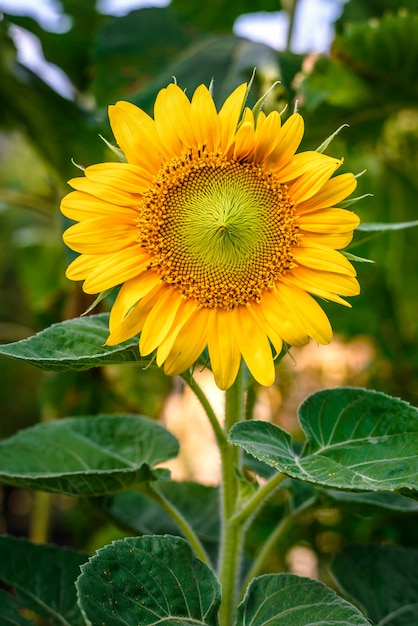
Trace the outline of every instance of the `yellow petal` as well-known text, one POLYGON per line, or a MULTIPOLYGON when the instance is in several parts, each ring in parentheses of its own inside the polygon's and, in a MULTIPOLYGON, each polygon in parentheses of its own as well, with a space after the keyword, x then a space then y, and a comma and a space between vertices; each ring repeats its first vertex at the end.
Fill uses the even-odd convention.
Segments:
POLYGON ((264 293, 259 305, 267 321, 280 335, 286 343, 295 346, 302 346, 308 343, 309 339, 307 331, 303 326, 298 318, 294 316, 291 306, 287 302, 282 300, 277 294, 278 288, 264 293))
POLYGON ((334 206, 350 195, 355 189, 357 185, 357 181, 352 173, 346 173, 334 177, 324 183, 323 187, 315 194, 307 200, 303 202, 298 202, 297 209, 298 214, 304 214, 310 211, 334 206))
POLYGON ((305 230, 316 233, 331 234, 336 234, 345 233, 350 230, 354 230, 359 224, 360 220, 356 214, 348 210, 335 208, 324 209, 299 216, 295 223, 305 230))
POLYGON ((304 131, 304 122, 302 117, 298 114, 292 114, 281 128, 279 136, 275 139, 276 145, 274 149, 267 158, 265 164, 266 169, 278 169, 284 166, 292 157, 295 153, 302 139, 304 131))
POLYGON ((257 122, 255 137, 256 148, 255 151, 255 162, 259 163, 266 160, 266 159, 271 153, 275 147, 275 143, 274 139, 279 135, 281 127, 281 119, 279 114, 275 110, 267 116, 260 112, 257 122))
POLYGON ((202 353, 207 343, 207 330, 209 317, 213 312, 205 308, 201 308, 188 320, 180 330, 164 364, 164 370, 166 374, 171 375, 181 374, 195 363, 202 353))
POLYGON ((326 182, 340 165, 341 161, 329 157, 325 160, 317 161, 315 163, 315 167, 309 170, 303 175, 288 184, 289 194, 295 204, 297 204, 309 198, 320 190, 326 182))
POLYGON ((147 271, 134 278, 124 283, 119 291, 112 308, 109 326, 112 333, 124 320, 139 301, 153 291, 161 282, 161 280, 157 273, 151 271, 147 271))
POLYGON ((90 166, 85 169, 84 173, 86 178, 96 183, 108 185, 117 189, 121 188, 128 193, 137 194, 141 194, 145 192, 149 189, 152 180, 150 174, 138 166, 128 163, 118 163, 103 163, 90 166))
POLYGON ((114 216, 95 218, 75 224, 67 229, 63 235, 63 239, 70 248, 80 253, 95 254, 106 254, 120 250, 134 244, 138 238, 138 232, 135 220, 130 220, 124 216, 117 220, 114 216))
POLYGON ((258 323, 263 331, 269 338, 274 347, 277 356, 281 353, 283 345, 283 337, 279 334, 279 325, 272 325, 266 318, 264 314, 262 306, 257 303, 250 305, 253 313, 256 318, 258 323))
POLYGON ((256 381, 263 385, 268 386, 273 384, 275 377, 275 371, 273 357, 269 342, 265 333, 258 323, 257 319, 250 307, 240 306, 233 313, 235 319, 233 326, 236 341, 239 349, 248 368, 256 381))
POLYGON ((111 215, 119 216, 120 215, 134 217, 137 213, 137 208, 133 206, 121 206, 116 204, 112 204, 101 199, 95 197, 88 193, 77 191, 73 191, 66 195, 61 202, 60 211, 67 217, 75 221, 82 221, 93 218, 99 217, 103 217, 111 215))
POLYGON ((234 150, 233 155, 236 160, 248 159, 253 155, 255 146, 254 141, 254 117, 252 111, 247 108, 245 110, 242 122, 237 130, 234 142, 234 150))
POLYGON ((298 284, 311 293, 333 300, 333 295, 336 294, 344 296, 356 296, 360 291, 358 281, 354 277, 323 271, 313 270, 303 267, 295 267, 289 275, 283 278, 286 282, 294 282, 294 278, 298 280, 298 284))
POLYGON ((161 292, 160 297, 150 312, 144 324, 142 331, 139 345, 141 354, 146 355, 154 351, 170 332, 172 327, 178 310, 182 301, 180 294, 171 287, 167 286, 166 290, 161 292))
POLYGON ((340 253, 326 246, 317 245, 313 245, 306 240, 302 240, 302 245, 293 249, 293 257, 298 265, 303 265, 310 268, 326 271, 340 273, 350 276, 355 276, 356 272, 354 268, 348 260, 340 253))
POLYGON ((328 344, 332 338, 332 329, 329 321, 325 313, 316 301, 308 294, 303 290, 293 285, 281 284, 277 286, 276 296, 283 306, 291 310, 294 319, 296 318, 305 330, 306 333, 314 340, 322 344, 328 344))
POLYGON ((133 337, 141 331, 148 315, 159 298, 162 286, 158 285, 137 304, 121 322, 115 319, 115 306, 112 307, 109 320, 109 326, 110 334, 106 342, 107 345, 116 345, 125 341, 133 337))
POLYGON ((306 239, 307 244, 315 244, 324 245, 334 249, 339 250, 344 248, 349 245, 353 238, 353 230, 345 233, 333 234, 324 233, 326 234, 314 234, 308 231, 301 229, 300 228, 298 232, 302 237, 301 241, 305 242, 306 239))
POLYGON ((220 124, 214 101, 208 90, 204 85, 200 85, 194 92, 191 103, 191 121, 194 134, 199 148, 206 146, 209 152, 218 150, 220 142, 220 124))
MULTIPOLYGON (((182 142, 177 131, 177 126, 171 124, 167 112, 170 107, 169 103, 170 95, 168 92, 168 88, 161 90, 157 95, 154 106, 154 113, 155 125, 160 141, 168 150, 171 154, 175 155, 180 153, 183 147, 182 142)), ((184 119, 190 119, 190 106, 184 111, 188 117, 184 119)), ((175 91, 179 90, 179 87, 172 85, 175 91)), ((173 93, 172 88, 169 93, 173 93)))
POLYGON ((319 153, 314 151, 306 151, 294 155, 285 166, 275 170, 276 176, 283 182, 288 182, 322 168, 323 166, 334 164, 335 167, 331 170, 332 172, 340 165, 341 161, 319 153))
POLYGON ((191 105, 189 100, 182 89, 174 84, 169 84, 166 89, 161 90, 157 97, 154 109, 155 115, 155 121, 158 131, 159 136, 163 142, 167 140, 172 150, 177 145, 179 140, 186 149, 196 145, 196 140, 192 131, 190 122, 191 114, 191 105))
POLYGON ((175 342, 179 333, 191 317, 199 314, 200 309, 193 301, 184 299, 181 303, 177 312, 176 317, 168 335, 160 342, 157 350, 156 361, 158 366, 161 366, 168 357, 173 348, 175 342))
POLYGON ((122 188, 113 187, 104 183, 100 184, 95 183, 89 180, 85 177, 80 177, 69 180, 68 182, 74 189, 91 195, 103 201, 123 207, 137 207, 141 197, 142 197, 140 193, 136 193, 134 194, 126 191, 122 188))
POLYGON ((207 332, 208 344, 212 371, 214 375, 217 386, 221 389, 226 389, 230 387, 236 379, 241 359, 241 355, 238 347, 233 329, 235 318, 235 312, 227 311, 221 309, 211 310, 209 325, 207 332))
POLYGON ((218 116, 221 126, 221 150, 227 153, 233 141, 238 124, 241 117, 247 93, 247 84, 243 83, 232 92, 225 101, 220 110, 218 116))
POLYGON ((131 280, 144 272, 150 263, 149 255, 137 246, 134 246, 100 258, 87 276, 82 289, 87 293, 93 294, 100 292, 131 280))
POLYGON ((155 125, 154 120, 139 108, 128 102, 121 101, 109 107, 109 117, 112 129, 119 146, 124 153, 128 161, 140 165, 150 172, 155 173, 160 168, 161 162, 161 157, 167 158, 169 155, 160 141, 155 125))
POLYGON ((71 280, 77 281, 84 280, 88 276, 90 272, 94 270, 98 262, 103 259, 102 255, 89 255, 83 254, 78 256, 75 260, 71 262, 66 271, 66 276, 71 280))

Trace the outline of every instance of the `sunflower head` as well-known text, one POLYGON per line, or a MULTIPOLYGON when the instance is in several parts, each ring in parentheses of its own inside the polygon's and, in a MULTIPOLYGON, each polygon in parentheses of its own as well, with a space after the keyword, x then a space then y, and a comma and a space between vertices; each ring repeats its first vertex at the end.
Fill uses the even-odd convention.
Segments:
POLYGON ((108 110, 116 140, 127 162, 96 164, 85 169, 84 176, 68 181, 74 190, 61 201, 62 213, 76 222, 64 234, 64 242, 79 254, 66 271, 71 280, 84 280, 83 291, 94 294, 120 285, 110 316, 108 344, 114 345, 140 333, 139 348, 144 356, 156 350, 156 361, 170 375, 179 374, 194 364, 207 346, 216 383, 223 389, 233 385, 242 357, 256 380, 265 386, 274 382, 274 357, 282 352, 283 342, 300 347, 311 339, 327 344, 333 335, 328 319, 313 296, 347 304, 341 296, 353 296, 360 292, 354 269, 340 250, 350 242, 359 217, 337 205, 357 187, 353 174, 333 175, 342 161, 317 152, 296 152, 304 131, 303 118, 295 112, 283 124, 278 112, 256 115, 244 105, 249 87, 243 83, 228 97, 218 112, 209 89, 201 84, 190 100, 176 84, 169 84, 156 98, 153 118, 129 102, 119 102, 108 110))

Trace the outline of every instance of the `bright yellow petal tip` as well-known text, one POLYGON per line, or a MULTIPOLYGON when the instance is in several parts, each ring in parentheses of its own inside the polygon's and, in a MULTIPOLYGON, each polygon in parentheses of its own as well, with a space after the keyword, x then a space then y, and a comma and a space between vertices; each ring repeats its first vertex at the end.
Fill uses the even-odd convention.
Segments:
POLYGON ((337 205, 355 190, 356 180, 351 173, 333 176, 342 161, 316 152, 296 152, 303 137, 304 123, 300 114, 293 114, 283 123, 277 111, 257 114, 245 106, 248 84, 239 85, 217 110, 210 90, 201 84, 190 98, 174 83, 158 92, 153 118, 129 102, 119 102, 108 108, 115 139, 126 158, 127 163, 104 163, 87 168, 83 176, 69 181, 74 190, 62 200, 61 211, 75 222, 63 235, 67 245, 80 254, 66 272, 71 280, 83 280, 86 293, 97 293, 121 285, 110 316, 108 345, 114 345, 140 333, 139 348, 142 355, 156 351, 156 361, 170 376, 182 373, 194 364, 206 347, 217 385, 225 390, 234 383, 242 358, 256 381, 267 386, 275 382, 274 360, 285 344, 301 346, 311 340, 328 344, 333 333, 328 318, 312 295, 347 304, 341 297, 355 295, 360 291, 353 266, 338 250, 348 244, 359 221, 355 214, 337 205))

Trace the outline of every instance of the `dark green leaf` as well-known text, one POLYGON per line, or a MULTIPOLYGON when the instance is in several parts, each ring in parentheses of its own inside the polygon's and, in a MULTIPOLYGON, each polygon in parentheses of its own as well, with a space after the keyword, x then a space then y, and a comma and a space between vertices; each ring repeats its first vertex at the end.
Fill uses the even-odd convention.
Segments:
POLYGON ((189 26, 185 26, 171 7, 158 8, 154 7, 135 10, 124 16, 107 22, 99 32, 93 50, 95 69, 94 91, 100 103, 107 104, 122 97, 126 97, 126 93, 138 90, 139 86, 147 82, 164 68, 170 60, 189 45, 193 38, 193 30, 189 26))
MULTIPOLYGON (((3 535, 0 539, 0 579, 12 586, 17 595, 16 606, 29 609, 42 616, 50 618, 54 624, 61 626, 84 626, 84 621, 77 603, 75 582, 80 572, 80 565, 88 560, 86 554, 63 548, 52 546, 34 544, 26 540, 3 535)), ((1 624, 15 624, 22 626, 30 622, 23 620, 14 622, 5 620, 7 603, 1 603, 0 616, 4 621, 0 620, 1 624)))
POLYGON ((33 626, 34 622, 25 619, 18 611, 19 604, 16 598, 8 594, 4 591, 0 589, 0 624, 7 626, 33 626))
POLYGON ((417 496, 418 486, 418 410, 404 402, 381 393, 356 388, 341 388, 318 392, 309 397, 300 407, 299 416, 307 441, 300 455, 295 451, 289 434, 273 424, 264 422, 242 422, 234 426, 230 434, 230 441, 242 447, 261 461, 294 478, 318 485, 358 491, 400 491, 405 495, 417 496))
POLYGON ((188 0, 172 0, 171 5, 183 16, 198 27, 206 31, 216 31, 231 30, 236 19, 242 14, 258 11, 278 11, 282 8, 280 0, 241 0, 238 4, 229 0, 211 0, 211 2, 199 3, 188 0))
POLYGON ((314 626, 371 626, 368 621, 357 608, 341 598, 333 591, 320 582, 290 574, 270 574, 254 579, 248 588, 244 599, 239 608, 237 626, 243 626, 249 624, 253 626, 314 626))
POLYGON ((149 626, 159 624, 170 626, 181 624, 197 624, 211 626, 217 626, 217 613, 220 602, 220 589, 219 584, 212 571, 194 556, 188 543, 180 537, 145 536, 116 541, 100 550, 82 569, 82 574, 77 582, 80 605, 85 616, 93 626, 127 626, 149 626))
POLYGON ((416 69, 418 61, 418 42, 415 36, 418 26, 418 14, 404 11, 395 14, 387 13, 380 18, 372 21, 358 22, 351 25, 344 34, 336 38, 333 45, 332 52, 334 57, 344 61, 345 65, 354 69, 357 75, 361 76, 371 87, 375 86, 384 91, 389 99, 397 101, 404 98, 409 99, 417 96, 416 69))
POLYGON ((8 484, 72 495, 83 495, 94 496, 107 494, 131 488, 140 482, 155 479, 162 471, 152 469, 156 464, 174 457, 178 452, 178 441, 162 426, 147 418, 134 416, 97 416, 95 417, 67 418, 54 422, 36 425, 0 442, 0 480, 8 484))
POLYGON ((115 346, 106 346, 105 343, 109 333, 108 328, 109 315, 104 313, 85 317, 81 317, 55 324, 33 336, 17 342, 0 346, 0 353, 8 356, 26 361, 43 369, 53 371, 76 370, 83 370, 102 365, 137 361, 144 367, 152 362, 153 357, 140 358, 137 337, 115 346))
POLYGON ((390 511, 402 513, 414 513, 418 512, 418 501, 394 493, 362 492, 350 492, 327 489, 318 489, 318 493, 324 501, 339 507, 346 507, 353 511, 358 511, 359 509, 364 513, 370 510, 370 512, 383 512, 390 511))
POLYGON ((332 572, 344 591, 357 603, 364 608, 368 616, 376 626, 416 626, 418 622, 418 550, 393 545, 353 546, 336 556, 332 568, 332 572))
MULTIPOLYGON (((189 482, 161 481, 158 486, 159 489, 168 500, 172 502, 188 521, 199 537, 204 542, 217 542, 219 538, 219 494, 217 488, 211 487, 189 482)), ((169 516, 163 511, 159 505, 143 494, 135 492, 116 493, 106 504, 107 510, 116 521, 136 532, 142 534, 178 534, 178 528, 169 516)))

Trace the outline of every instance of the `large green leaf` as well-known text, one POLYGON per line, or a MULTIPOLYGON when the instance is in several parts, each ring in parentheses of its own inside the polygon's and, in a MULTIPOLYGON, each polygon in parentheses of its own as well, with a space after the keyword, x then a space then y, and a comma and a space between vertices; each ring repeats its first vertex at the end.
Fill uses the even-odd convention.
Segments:
POLYGON ((82 574, 77 582, 80 606, 86 618, 92 626, 135 626, 139 624, 146 626, 161 624, 167 626, 197 624, 211 626, 217 626, 217 612, 220 602, 220 589, 219 584, 213 573, 207 566, 194 556, 189 544, 183 538, 167 536, 145 536, 116 541, 98 551, 82 569, 82 574))
POLYGON ((249 624, 253 626, 314 626, 370 626, 369 622, 357 608, 340 597, 333 591, 320 582, 290 574, 271 574, 258 577, 250 583, 243 601, 239 607, 237 626, 243 626, 249 624))
POLYGON ((392 512, 405 513, 418 513, 418 502, 410 498, 394 493, 364 492, 355 492, 341 491, 330 489, 323 489, 321 488, 317 490, 322 502, 324 502, 329 506, 345 507, 351 511, 357 513, 361 511, 363 514, 368 513, 392 512))
POLYGON ((93 56, 95 67, 94 91, 100 103, 107 104, 126 95, 150 80, 154 76, 174 57, 183 49, 187 47, 196 35, 190 27, 184 24, 175 11, 170 7, 157 8, 153 7, 136 10, 123 17, 108 21, 98 33, 93 49, 93 56))
POLYGON ((355 388, 342 388, 322 391, 312 395, 299 408, 300 423, 305 433, 307 441, 300 455, 295 451, 289 433, 270 423, 253 421, 235 424, 230 434, 230 441, 242 447, 258 459, 291 477, 318 485, 358 491, 399 491, 416 497, 418 490, 418 410, 404 402, 381 393, 355 388))
POLYGON ((211 2, 201 3, 189 0, 172 0, 171 4, 182 15, 203 30, 210 31, 220 31, 232 29, 234 22, 241 14, 250 13, 257 11, 280 11, 282 2, 279 0, 240 0, 240 2, 232 2, 229 0, 211 0, 211 2))
MULTIPOLYGON (((84 626, 85 623, 77 603, 75 582, 80 572, 80 566, 87 561, 88 555, 83 553, 59 547, 35 544, 23 539, 3 535, 0 539, 0 578, 14 589, 16 596, 15 605, 21 608, 27 608, 42 616, 50 618, 54 624, 61 626, 84 626)), ((26 620, 12 622, 8 618, 13 606, 7 601, 0 601, 0 624, 14 624, 22 625, 27 624, 26 620)))
MULTIPOLYGON (((173 503, 187 520, 198 536, 204 542, 216 543, 219 539, 219 493, 217 488, 189 482, 161 481, 158 485, 159 489, 168 500, 173 503)), ((164 512, 158 504, 142 493, 128 491, 116 494, 106 501, 105 505, 108 512, 117 522, 140 534, 179 534, 179 529, 168 514, 164 512)))
POLYGON ((353 546, 336 556, 332 566, 332 572, 344 591, 357 603, 362 606, 375 626, 416 626, 418 622, 418 550, 394 545, 375 545, 373 546, 353 546))
POLYGON ((416 80, 416 69, 418 61, 418 42, 415 36, 418 26, 418 14, 404 11, 396 14, 387 13, 379 19, 351 24, 344 34, 336 38, 333 45, 332 52, 336 58, 343 59, 346 65, 354 68, 356 72, 372 86, 377 86, 385 92, 391 100, 416 98, 418 94, 418 88, 416 80))
POLYGON ((4 626, 33 626, 34 622, 28 620, 21 615, 18 610, 19 605, 17 599, 8 594, 4 591, 0 589, 0 624, 4 624, 4 626))
POLYGON ((138 346, 138 338, 133 338, 115 346, 106 346, 105 342, 109 333, 108 327, 109 313, 100 314, 76 318, 55 324, 33 336, 17 342, 0 346, 0 353, 18 359, 26 361, 43 369, 53 371, 76 370, 83 370, 102 365, 137 361, 145 367, 152 362, 153 357, 140 357, 138 346))
POLYGON ((153 479, 161 475, 161 470, 152 470, 153 466, 178 454, 178 441, 162 426, 144 417, 114 415, 63 419, 58 421, 39 425, 23 430, 11 437, 0 442, 0 480, 8 484, 72 495, 97 496, 132 488, 140 482, 153 479))

